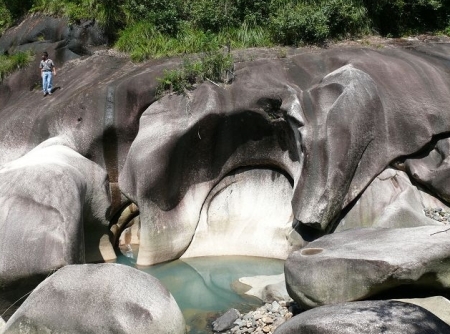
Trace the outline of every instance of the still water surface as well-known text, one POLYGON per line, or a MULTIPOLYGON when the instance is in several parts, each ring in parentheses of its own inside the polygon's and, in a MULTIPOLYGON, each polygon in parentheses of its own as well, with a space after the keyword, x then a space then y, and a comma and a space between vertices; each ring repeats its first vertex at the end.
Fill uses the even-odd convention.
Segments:
MULTIPOLYGON (((256 308, 263 304, 258 298, 236 293, 232 287, 239 278, 263 275, 278 275, 282 273, 284 261, 280 260, 254 257, 234 256, 225 256, 221 257, 203 257, 178 260, 149 267, 136 267, 139 269, 159 279, 175 298, 186 320, 190 334, 212 333, 211 322, 230 308, 236 308, 242 313, 256 308)), ((135 259, 124 256, 118 258, 117 262, 135 267, 135 259)))

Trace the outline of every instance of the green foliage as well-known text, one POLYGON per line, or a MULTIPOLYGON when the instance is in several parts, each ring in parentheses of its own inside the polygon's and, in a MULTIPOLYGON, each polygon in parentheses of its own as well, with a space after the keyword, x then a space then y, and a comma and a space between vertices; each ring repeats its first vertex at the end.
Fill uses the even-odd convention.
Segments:
POLYGON ((361 0, 367 9, 369 18, 372 20, 373 26, 380 34, 398 36, 411 33, 420 33, 441 30, 448 26, 448 21, 450 14, 450 2, 447 0, 381 0, 377 1, 365 0, 361 0))
POLYGON ((233 57, 229 54, 224 54, 220 52, 208 52, 202 56, 199 60, 192 61, 187 58, 184 59, 183 66, 179 69, 164 71, 164 75, 162 78, 158 78, 159 84, 157 90, 157 96, 160 96, 166 92, 184 93, 193 87, 196 83, 200 83, 206 80, 210 80, 214 82, 228 82, 228 76, 231 72, 233 67, 233 57))
POLYGON ((250 47, 265 46, 269 47, 274 45, 272 38, 268 29, 260 26, 253 26, 246 22, 245 22, 239 27, 231 28, 227 31, 223 31, 219 33, 219 41, 226 41, 230 43, 232 48, 243 48, 250 47))
POLYGON ((234 6, 232 0, 224 0, 220 1, 214 0, 196 0, 198 1, 193 1, 190 8, 192 21, 196 27, 205 31, 216 32, 216 33, 223 29, 237 25, 238 22, 236 16, 238 8, 234 6))
POLYGON ((12 17, 10 12, 6 6, 3 0, 0 0, 0 36, 12 23, 12 17))
POLYGON ((304 43, 319 43, 329 38, 338 38, 347 37, 364 34, 369 31, 369 22, 366 8, 360 3, 356 1, 346 0, 330 0, 328 1, 294 1, 283 4, 279 2, 277 7, 278 9, 272 17, 270 24, 272 35, 274 40, 282 44, 291 45, 296 45, 304 43))
POLYGON ((35 1, 36 0, 3 0, 3 2, 11 17, 13 21, 19 19, 29 11, 35 1))
POLYGON ((327 19, 329 31, 331 37, 346 37, 369 33, 369 20, 367 14, 367 9, 362 4, 355 1, 343 0, 332 0, 323 4, 323 10, 327 19))
POLYGON ((328 37, 329 33, 327 18, 324 11, 318 5, 306 5, 301 3, 296 5, 292 4, 282 7, 275 13, 270 23, 270 27, 273 38, 279 43, 287 45, 297 45, 303 42, 322 42, 328 37))
POLYGON ((93 8, 90 8, 90 3, 86 3, 86 1, 50 0, 36 0, 33 6, 32 11, 37 11, 42 12, 49 15, 58 15, 68 17, 72 21, 76 21, 89 18, 91 17, 93 12, 93 8))
POLYGON ((31 10, 33 12, 42 12, 49 15, 57 15, 66 17, 72 22, 76 22, 89 19, 96 19, 104 28, 106 33, 110 39, 115 39, 117 31, 123 27, 123 17, 122 0, 117 1, 113 0, 34 0, 31 10))
POLYGON ((122 31, 115 46, 121 51, 130 53, 131 57, 133 61, 142 61, 152 57, 157 58, 182 54, 216 50, 226 41, 218 41, 218 35, 187 27, 181 31, 174 37, 161 33, 152 23, 141 21, 122 31))
POLYGON ((145 21, 155 27, 159 32, 173 36, 177 34, 182 23, 182 19, 184 12, 185 5, 183 0, 126 0, 123 6, 123 9, 128 22, 132 24, 138 22, 145 21))
POLYGON ((34 55, 30 52, 17 52, 11 55, 0 55, 0 79, 2 80, 8 75, 14 71, 28 66, 30 62, 34 59, 34 55))
POLYGON ((49 0, 0 0, 0 34, 17 19, 31 10, 53 15, 62 15, 74 22, 86 19, 95 19, 102 25, 110 40, 120 50, 129 52, 134 61, 141 61, 150 58, 202 52, 215 50, 228 46, 235 48, 280 45, 297 45, 307 43, 320 43, 330 39, 350 38, 374 31, 386 35, 399 36, 405 34, 429 32, 450 32, 450 0, 255 0, 49 0))

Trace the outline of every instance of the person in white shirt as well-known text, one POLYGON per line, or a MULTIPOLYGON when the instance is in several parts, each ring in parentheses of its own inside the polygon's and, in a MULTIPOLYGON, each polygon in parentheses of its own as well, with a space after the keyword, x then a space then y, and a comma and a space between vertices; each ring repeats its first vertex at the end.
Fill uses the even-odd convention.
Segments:
POLYGON ((48 58, 48 53, 44 52, 40 63, 40 67, 42 80, 42 85, 44 96, 52 94, 53 78, 54 75, 56 75, 56 69, 54 64, 52 60, 48 58))

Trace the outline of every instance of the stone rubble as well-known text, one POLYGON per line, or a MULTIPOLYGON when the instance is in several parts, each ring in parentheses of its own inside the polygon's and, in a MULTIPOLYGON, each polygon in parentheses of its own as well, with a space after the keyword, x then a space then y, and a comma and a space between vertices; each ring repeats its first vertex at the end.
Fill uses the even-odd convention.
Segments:
POLYGON ((439 222, 448 223, 450 222, 450 212, 446 211, 441 208, 425 208, 424 211, 425 216, 439 222))
POLYGON ((243 314, 234 322, 234 326, 226 331, 222 332, 226 334, 245 334, 249 333, 256 334, 272 334, 276 328, 288 320, 299 311, 296 303, 292 301, 275 301, 271 303, 267 303, 254 311, 243 314))

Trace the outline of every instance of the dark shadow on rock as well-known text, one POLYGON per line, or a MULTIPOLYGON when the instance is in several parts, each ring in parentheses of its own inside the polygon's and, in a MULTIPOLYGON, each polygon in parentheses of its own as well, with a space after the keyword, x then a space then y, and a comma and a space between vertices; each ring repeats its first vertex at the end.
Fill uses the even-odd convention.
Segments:
POLYGON ((292 225, 295 230, 303 239, 304 240, 308 242, 311 242, 325 235, 327 233, 323 231, 309 226, 298 221, 295 218, 292 225))
POLYGON ((18 280, 15 282, 2 287, 0 287, 0 317, 7 321, 14 313, 26 299, 31 292, 45 279, 50 275, 36 275, 34 276, 25 278, 25 279, 18 280))
POLYGON ((340 334, 349 333, 370 334, 393 333, 424 334, 449 333, 450 328, 446 323, 430 312, 416 305, 395 301, 387 301, 380 300, 376 301, 370 301, 354 302, 331 305, 320 307, 304 312, 288 321, 276 329, 275 334, 294 334, 298 333, 319 334, 340 334))
POLYGON ((61 89, 61 87, 60 86, 56 86, 52 88, 51 93, 57 92, 56 91, 61 89))
POLYGON ((237 149, 246 146, 249 158, 247 163, 253 165, 270 165, 281 168, 275 161, 270 160, 270 151, 288 151, 292 160, 298 159, 297 149, 294 134, 286 121, 272 121, 262 114, 248 111, 243 111, 230 116, 211 114, 204 117, 177 140, 173 148, 166 153, 170 157, 163 175, 159 179, 152 188, 148 189, 147 196, 164 210, 173 209, 181 200, 192 185, 215 179, 221 174, 224 164, 235 154, 237 149))

